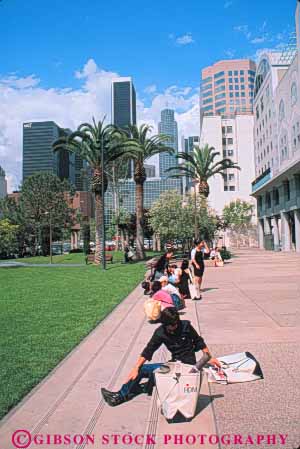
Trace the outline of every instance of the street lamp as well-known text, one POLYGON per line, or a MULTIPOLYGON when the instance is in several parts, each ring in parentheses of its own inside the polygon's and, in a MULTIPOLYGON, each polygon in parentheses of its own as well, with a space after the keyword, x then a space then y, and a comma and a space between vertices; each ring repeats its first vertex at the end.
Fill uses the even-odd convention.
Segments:
POLYGON ((103 133, 101 136, 101 179, 102 181, 101 186, 102 206, 102 269, 104 270, 106 269, 105 248, 105 202, 104 197, 105 193, 104 184, 104 158, 103 137, 103 133))
POLYGON ((49 225, 50 241, 50 264, 52 264, 52 221, 51 210, 46 212, 45 211, 44 215, 49 215, 49 225))
POLYGON ((193 181, 194 189, 194 229, 195 237, 197 240, 198 236, 198 226, 197 209, 197 183, 199 183, 195 180, 193 181))

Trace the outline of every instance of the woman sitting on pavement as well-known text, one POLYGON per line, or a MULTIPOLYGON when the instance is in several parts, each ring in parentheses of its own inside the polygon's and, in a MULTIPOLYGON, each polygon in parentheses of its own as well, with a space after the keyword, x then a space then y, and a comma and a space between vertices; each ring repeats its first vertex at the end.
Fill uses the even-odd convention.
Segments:
POLYGON ((189 261, 187 260, 183 260, 181 265, 179 278, 179 282, 176 284, 178 288, 180 293, 184 299, 191 299, 189 287, 189 283, 191 279, 191 275, 189 267, 189 261))
POLYGON ((153 299, 160 302, 161 306, 161 310, 163 310, 168 307, 174 307, 173 300, 171 296, 167 291, 163 290, 160 281, 155 280, 152 284, 152 291, 151 295, 153 299))
POLYGON ((159 279, 160 285, 161 283, 161 289, 167 292, 171 295, 171 294, 175 294, 179 295, 179 291, 173 284, 169 283, 168 277, 167 276, 163 276, 159 279))
POLYGON ((168 267, 170 259, 173 257, 174 253, 173 249, 168 249, 168 251, 157 260, 159 261, 156 262, 154 271, 153 280, 157 280, 162 276, 164 275, 168 267))
POLYGON ((168 266, 168 271, 167 271, 169 282, 170 283, 174 285, 176 285, 179 281, 179 275, 180 269, 178 269, 177 265, 173 265, 169 267, 168 266))

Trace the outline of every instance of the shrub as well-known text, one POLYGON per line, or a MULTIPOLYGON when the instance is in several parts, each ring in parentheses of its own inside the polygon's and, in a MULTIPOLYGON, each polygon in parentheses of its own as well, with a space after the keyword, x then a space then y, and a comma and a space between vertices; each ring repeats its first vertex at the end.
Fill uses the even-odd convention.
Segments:
POLYGON ((230 251, 225 248, 222 248, 220 251, 221 256, 223 260, 227 260, 231 259, 232 255, 230 251))

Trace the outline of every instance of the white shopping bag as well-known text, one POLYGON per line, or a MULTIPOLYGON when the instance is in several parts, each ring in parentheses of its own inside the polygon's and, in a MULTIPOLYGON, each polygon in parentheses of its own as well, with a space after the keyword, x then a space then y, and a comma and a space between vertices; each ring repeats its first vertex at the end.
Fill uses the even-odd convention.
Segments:
POLYGON ((155 371, 155 376, 158 395, 163 414, 168 419, 172 419, 178 411, 186 418, 192 418, 195 414, 199 394, 201 385, 201 373, 198 371, 194 373, 190 373, 191 369, 191 365, 184 364, 180 362, 171 362, 166 365, 170 367, 170 371, 166 373, 161 372, 160 369, 155 371))
POLYGON ((208 368, 204 368, 204 370, 208 375, 208 382, 215 383, 229 384, 236 383, 248 382, 256 380, 263 379, 263 374, 259 363, 251 353, 247 352, 241 352, 243 353, 238 353, 220 357, 217 358, 221 364, 221 369, 218 369, 212 366, 208 368))

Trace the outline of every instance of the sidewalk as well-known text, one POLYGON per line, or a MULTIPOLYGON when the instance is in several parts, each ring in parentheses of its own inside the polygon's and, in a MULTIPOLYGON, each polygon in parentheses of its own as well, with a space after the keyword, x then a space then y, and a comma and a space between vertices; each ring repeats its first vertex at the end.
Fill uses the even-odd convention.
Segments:
MULTIPOLYGON (((300 255, 258 251, 239 251, 236 258, 222 268, 206 268, 204 300, 200 302, 189 301, 185 318, 190 319, 196 328, 200 326, 201 332, 214 355, 222 355, 233 352, 248 350, 259 358, 266 380, 247 384, 226 386, 203 383, 196 416, 191 423, 168 424, 159 412, 155 392, 152 398, 142 395, 116 408, 107 407, 100 396, 100 387, 105 386, 112 390, 117 389, 124 380, 156 326, 148 324, 144 316, 142 291, 139 286, 15 409, 0 422, 0 449, 14 449, 11 440, 12 434, 18 429, 27 429, 32 435, 43 434, 95 435, 95 445, 82 443, 67 445, 44 444, 29 446, 54 449, 63 447, 77 449, 87 447, 124 449, 126 442, 122 444, 101 444, 100 437, 105 434, 156 434, 156 445, 149 440, 143 447, 148 449, 168 447, 173 449, 174 444, 162 445, 162 436, 180 434, 240 434, 246 436, 260 434, 288 434, 286 449, 298 448, 300 441, 299 429, 300 415, 300 383, 299 379, 300 339, 300 255)), ((245 448, 250 445, 204 445, 190 446, 184 444, 180 447, 225 448, 245 448)), ((161 349, 154 360, 168 359, 167 350, 161 349)), ((263 443, 256 447, 265 448, 273 447, 263 443)), ((130 447, 141 447, 131 443, 130 447)))

